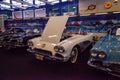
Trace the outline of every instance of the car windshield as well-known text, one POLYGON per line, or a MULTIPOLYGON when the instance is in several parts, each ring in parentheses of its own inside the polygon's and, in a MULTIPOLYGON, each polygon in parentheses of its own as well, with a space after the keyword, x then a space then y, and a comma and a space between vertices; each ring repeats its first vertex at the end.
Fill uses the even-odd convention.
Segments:
POLYGON ((108 34, 111 35, 116 35, 117 27, 110 27, 112 28, 108 29, 108 34))
POLYGON ((111 35, 116 36, 120 36, 120 26, 113 26, 115 27, 111 27, 108 31, 108 34, 111 35))
POLYGON ((69 28, 69 26, 65 28, 64 31, 66 33, 79 33, 83 30, 79 28, 80 27, 70 26, 69 28))

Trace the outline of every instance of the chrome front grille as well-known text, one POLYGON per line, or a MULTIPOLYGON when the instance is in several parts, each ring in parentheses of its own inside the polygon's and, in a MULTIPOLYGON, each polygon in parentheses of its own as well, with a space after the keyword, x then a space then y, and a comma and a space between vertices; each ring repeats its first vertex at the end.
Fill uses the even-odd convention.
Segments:
POLYGON ((50 51, 39 49, 35 48, 34 51, 35 51, 39 54, 41 54, 45 56, 52 56, 52 53, 50 51))
POLYGON ((55 56, 59 58, 65 58, 60 54, 56 53, 55 56))
POLYGON ((118 72, 120 73, 120 64, 110 64, 109 68, 113 70, 111 71, 118 72))
POLYGON ((101 67, 103 66, 103 65, 102 61, 92 61, 91 63, 94 65, 101 67))

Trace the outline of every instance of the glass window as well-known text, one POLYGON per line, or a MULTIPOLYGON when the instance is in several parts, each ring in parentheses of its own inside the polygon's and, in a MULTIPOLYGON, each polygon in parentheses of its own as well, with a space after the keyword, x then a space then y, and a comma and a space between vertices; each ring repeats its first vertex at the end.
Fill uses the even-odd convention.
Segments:
POLYGON ((10 3, 10 0, 4 0, 4 2, 6 2, 10 3))
POLYGON ((108 29, 108 33, 111 35, 115 35, 117 31, 117 27, 109 27, 108 29))
MULTIPOLYGON (((2 7, 10 8, 10 6, 8 5, 0 4, 2 7)), ((10 3, 10 0, 4 0, 4 2, 6 2, 10 3)))
POLYGON ((57 3, 59 3, 59 0, 48 0, 48 2, 57 3))
POLYGON ((62 0, 62 2, 69 1, 67 0, 62 0))
POLYGON ((35 4, 39 6, 41 5, 45 5, 45 3, 38 0, 35 0, 35 4))
POLYGON ((0 4, 2 7, 10 8, 10 6, 2 4, 0 4))
POLYGON ((59 0, 46 0, 50 2, 58 1, 59 0))
POLYGON ((23 4, 22 3, 21 7, 26 7, 24 8, 29 7, 29 5, 23 4))
POLYGON ((62 7, 63 14, 65 12, 75 12, 76 8, 74 8, 74 5, 68 4, 70 5, 66 5, 62 7))
MULTIPOLYGON (((12 1, 12 5, 13 4, 20 7, 21 5, 22 4, 15 1, 12 1)), ((15 8, 14 6, 13 8, 15 8)))
POLYGON ((33 4, 33 0, 23 0, 23 1, 33 4))

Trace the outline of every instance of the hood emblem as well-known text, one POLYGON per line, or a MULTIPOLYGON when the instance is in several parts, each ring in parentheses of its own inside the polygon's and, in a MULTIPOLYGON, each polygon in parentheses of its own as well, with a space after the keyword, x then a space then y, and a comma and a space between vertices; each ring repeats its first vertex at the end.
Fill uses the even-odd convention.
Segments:
POLYGON ((47 44, 42 44, 41 46, 43 49, 46 45, 47 44))

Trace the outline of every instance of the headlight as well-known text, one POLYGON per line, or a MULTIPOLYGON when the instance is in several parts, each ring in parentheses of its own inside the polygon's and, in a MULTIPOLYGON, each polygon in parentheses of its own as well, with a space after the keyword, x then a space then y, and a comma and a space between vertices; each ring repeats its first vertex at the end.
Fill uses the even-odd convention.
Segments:
POLYGON ((55 46, 54 49, 57 53, 59 51, 59 47, 57 46, 55 46))
POLYGON ((34 45, 32 41, 28 41, 28 43, 27 43, 29 47, 32 47, 34 45))
POLYGON ((97 57, 98 54, 97 51, 93 50, 91 52, 91 56, 93 57, 97 57))
POLYGON ((103 59, 103 58, 107 57, 106 56, 104 52, 100 52, 98 56, 98 57, 103 59))
POLYGON ((61 53, 65 52, 65 51, 64 47, 60 46, 55 46, 54 49, 56 52, 60 52, 61 53))
POLYGON ((93 57, 97 57, 97 53, 95 52, 91 52, 91 56, 93 57))
POLYGON ((91 52, 91 56, 94 57, 98 58, 103 59, 107 56, 106 55, 103 51, 99 51, 93 50, 91 52))
POLYGON ((59 49, 60 54, 61 53, 65 52, 65 51, 64 47, 60 46, 59 49))

